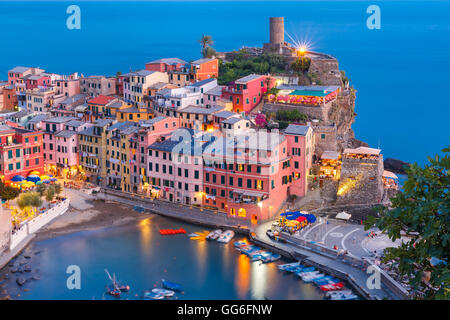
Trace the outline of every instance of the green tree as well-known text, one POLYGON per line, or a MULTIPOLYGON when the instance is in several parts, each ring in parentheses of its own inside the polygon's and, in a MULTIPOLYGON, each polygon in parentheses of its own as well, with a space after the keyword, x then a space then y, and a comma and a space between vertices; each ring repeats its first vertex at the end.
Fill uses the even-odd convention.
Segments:
POLYGON ((40 195, 41 197, 44 196, 44 195, 46 191, 46 189, 47 189, 45 184, 39 184, 38 186, 37 184, 36 190, 40 195))
POLYGON ((37 208, 41 206, 42 206, 42 200, 38 192, 31 192, 27 193, 22 193, 18 199, 17 204, 21 210, 26 211, 30 208, 37 208))
POLYGON ((61 184, 57 183, 53 185, 55 192, 56 195, 58 195, 62 192, 63 188, 62 188, 61 184))
POLYGON ((208 53, 208 48, 210 48, 214 50, 212 47, 212 46, 214 43, 212 39, 212 36, 208 35, 202 35, 202 36, 198 41, 200 44, 202 49, 201 50, 203 57, 207 57, 207 54, 212 52, 210 50, 208 53))
POLYGON ((386 248, 384 261, 393 260, 398 264, 399 274, 409 276, 414 297, 432 299, 443 299, 448 300, 450 296, 450 276, 448 264, 448 258, 450 251, 450 219, 449 215, 450 209, 449 189, 450 183, 449 173, 450 167, 449 146, 443 150, 444 156, 436 155, 434 159, 429 157, 429 163, 422 167, 416 164, 411 165, 406 170, 408 177, 401 192, 391 199, 392 203, 391 208, 383 207, 379 209, 381 218, 369 217, 364 225, 367 230, 374 225, 387 234, 390 239, 394 241, 404 234, 409 238, 396 248, 386 248))
POLYGON ((46 200, 49 202, 53 201, 53 200, 55 196, 55 189, 53 185, 48 187, 45 195, 46 200))
POLYGON ((304 73, 308 71, 310 66, 311 60, 310 58, 306 57, 299 57, 291 66, 293 70, 299 73, 304 73))
POLYGON ((1 180, 0 182, 0 198, 1 198, 7 201, 14 199, 20 194, 20 190, 16 188, 9 186, 5 186, 3 182, 1 180))

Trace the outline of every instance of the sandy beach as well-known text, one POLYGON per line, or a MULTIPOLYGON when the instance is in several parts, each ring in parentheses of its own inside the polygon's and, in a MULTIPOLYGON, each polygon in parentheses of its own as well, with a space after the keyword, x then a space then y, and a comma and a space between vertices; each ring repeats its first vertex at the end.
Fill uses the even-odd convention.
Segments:
POLYGON ((93 200, 91 196, 78 191, 68 190, 67 192, 70 196, 71 201, 70 208, 65 214, 53 220, 50 224, 43 228, 38 232, 34 241, 37 241, 52 238, 62 235, 77 232, 121 225, 146 218, 150 215, 133 211, 130 207, 116 202, 97 200, 93 200))

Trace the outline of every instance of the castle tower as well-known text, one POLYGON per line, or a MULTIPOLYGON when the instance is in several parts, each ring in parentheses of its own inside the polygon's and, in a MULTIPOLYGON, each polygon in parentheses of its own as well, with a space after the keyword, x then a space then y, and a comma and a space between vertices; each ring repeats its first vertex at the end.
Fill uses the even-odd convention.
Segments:
POLYGON ((270 43, 273 44, 280 44, 284 43, 284 17, 270 17, 270 43))

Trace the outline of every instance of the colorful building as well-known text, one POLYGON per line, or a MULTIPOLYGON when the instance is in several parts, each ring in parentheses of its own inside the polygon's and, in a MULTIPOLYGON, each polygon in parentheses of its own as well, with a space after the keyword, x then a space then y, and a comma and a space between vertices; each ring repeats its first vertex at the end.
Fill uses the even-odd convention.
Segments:
POLYGON ((202 173, 203 169, 202 152, 209 143, 200 139, 193 139, 194 131, 190 129, 186 129, 182 128, 174 131, 170 136, 159 140, 148 146, 148 160, 149 191, 150 195, 172 202, 185 204, 189 205, 202 203, 202 173))
POLYGON ((305 195, 307 191, 307 177, 312 166, 312 157, 314 153, 314 136, 312 128, 310 126, 290 124, 284 132, 287 142, 288 152, 291 157, 291 162, 293 182, 289 190, 291 194, 301 197, 305 195))
POLYGON ((21 175, 25 177, 32 171, 38 171, 43 172, 44 161, 43 156, 43 137, 41 131, 31 131, 23 129, 11 127, 6 125, 0 125, 0 175, 3 176, 4 180, 9 180, 16 175, 21 175))
POLYGON ((116 94, 116 78, 112 77, 98 76, 90 76, 86 78, 80 78, 80 89, 81 93, 87 94, 89 96, 93 98, 99 95, 112 95, 116 94))
POLYGON ((243 112, 248 113, 261 102, 267 89, 267 76, 259 75, 255 74, 251 74, 235 81, 233 85, 229 87, 223 89, 223 97, 234 103, 233 104, 233 111, 238 113, 243 112))
POLYGON ((145 65, 145 69, 149 71, 169 72, 170 71, 180 70, 181 68, 187 64, 187 62, 182 60, 178 58, 164 58, 162 59, 154 60, 154 61, 146 63, 145 65))
POLYGON ((154 84, 159 82, 163 82, 168 83, 168 75, 164 72, 144 70, 146 69, 138 71, 129 73, 124 76, 123 96, 125 101, 134 105, 144 105, 144 96, 148 95, 149 87, 154 84))
POLYGON ((79 162, 87 180, 88 181, 104 185, 104 178, 106 175, 106 168, 105 166, 107 154, 107 129, 115 123, 115 121, 111 119, 100 119, 93 122, 93 125, 86 128, 78 133, 79 149, 79 162))
POLYGON ((203 155, 205 166, 203 171, 204 177, 203 189, 204 193, 203 205, 213 209, 225 212, 230 216, 237 217, 254 222, 270 219, 281 210, 289 193, 289 188, 292 181, 290 162, 290 157, 287 150, 287 140, 280 134, 254 131, 246 135, 236 136, 230 139, 220 138, 207 147, 203 155))
POLYGON ((191 62, 191 81, 193 82, 205 80, 211 78, 218 78, 219 67, 218 64, 218 59, 214 58, 202 58, 191 62))

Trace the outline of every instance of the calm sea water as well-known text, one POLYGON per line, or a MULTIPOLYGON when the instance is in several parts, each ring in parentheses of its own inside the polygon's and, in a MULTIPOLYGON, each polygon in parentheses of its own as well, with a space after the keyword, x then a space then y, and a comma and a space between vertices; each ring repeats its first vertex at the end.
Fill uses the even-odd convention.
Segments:
MULTIPOLYGON (((116 273, 118 279, 131 286, 131 292, 122 298, 139 299, 136 295, 141 295, 142 291, 151 289, 156 286, 161 287, 161 278, 181 284, 184 288, 184 294, 177 294, 179 299, 323 299, 323 295, 319 289, 311 284, 305 284, 295 275, 283 273, 277 269, 275 263, 263 264, 252 262, 244 255, 240 255, 231 242, 227 245, 215 242, 191 240, 185 235, 162 236, 158 233, 160 228, 185 228, 188 233, 203 229, 157 216, 133 224, 117 227, 76 233, 34 243, 25 253, 31 256, 32 273, 21 275, 28 278, 35 273, 40 276, 41 280, 32 280, 21 289, 10 279, 6 289, 14 299, 103 299, 105 285, 110 283, 104 271, 105 267, 112 273, 116 273), (81 290, 68 290, 66 284, 68 276, 65 269, 70 265, 78 265, 81 270, 81 290)), ((17 258, 16 263, 30 262, 22 257, 17 258)), ((105 299, 116 299, 106 295, 105 299)), ((2 272, 9 272, 7 267, 2 272)), ((234 239, 242 239, 238 236, 234 239)))
POLYGON ((217 50, 222 51, 237 49, 244 45, 259 46, 268 41, 268 17, 273 16, 285 16, 285 31, 295 38, 310 41, 314 50, 330 53, 336 57, 358 91, 356 110, 358 114, 354 129, 358 138, 369 143, 373 147, 381 147, 385 156, 424 163, 427 155, 437 154, 449 141, 449 126, 450 110, 447 98, 448 93, 450 68, 450 3, 445 1, 376 1, 381 9, 381 30, 369 30, 366 26, 366 8, 375 2, 352 1, 348 2, 267 2, 112 2, 80 2, 82 21, 80 30, 67 30, 66 25, 68 2, 35 2, 0 2, 0 29, 4 35, 0 55, 0 77, 5 79, 10 68, 17 65, 39 66, 49 71, 60 73, 81 72, 86 75, 99 74, 114 74, 144 67, 144 63, 162 57, 178 57, 188 60, 199 58, 200 47, 197 41, 203 33, 212 35, 217 50))

